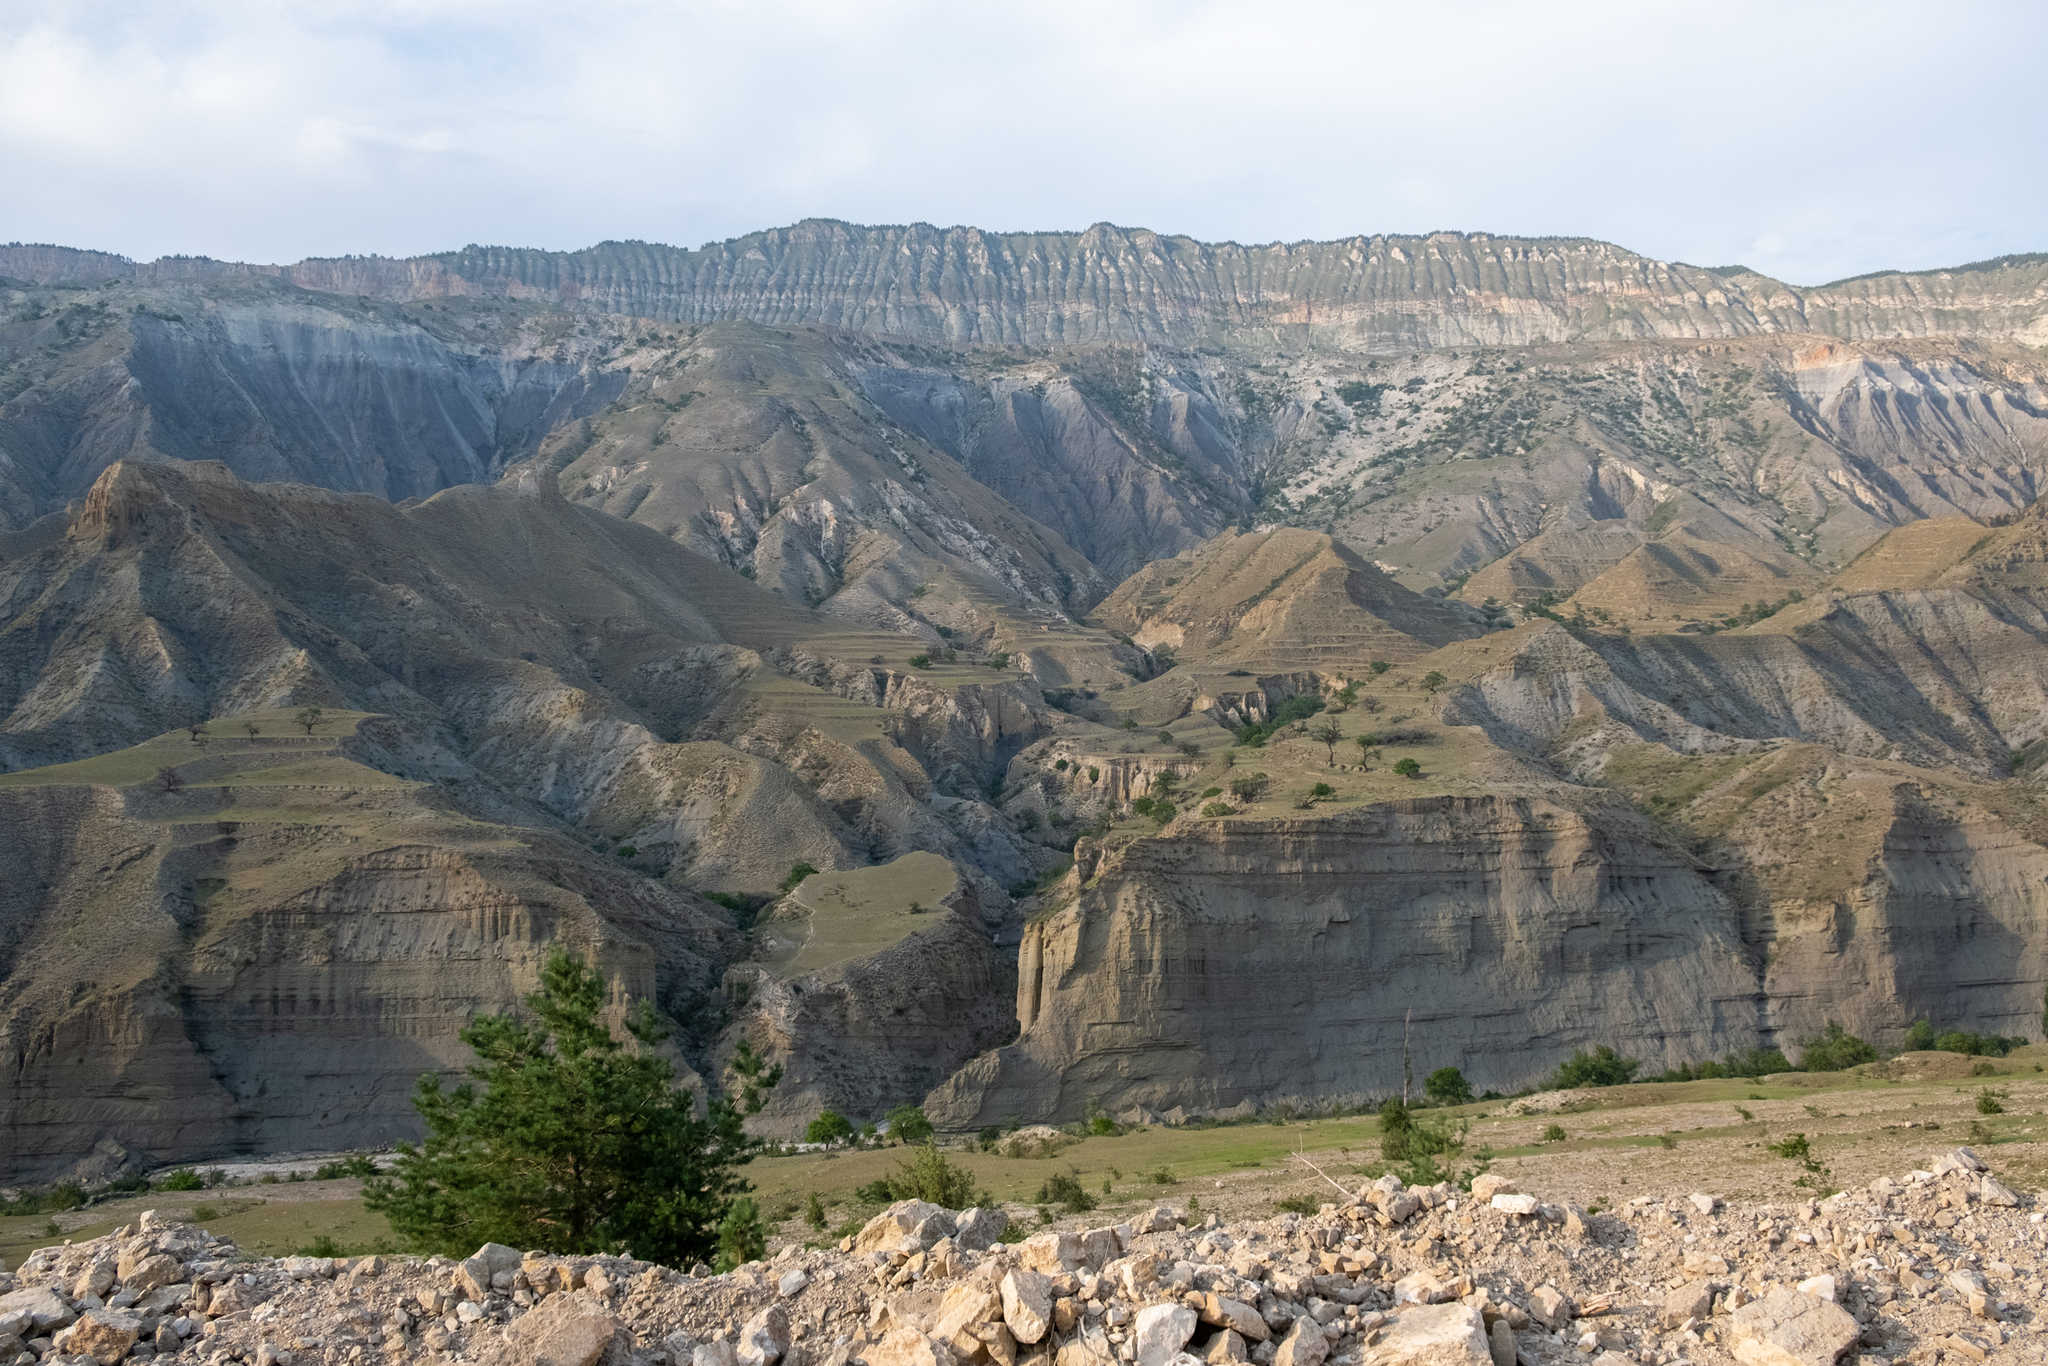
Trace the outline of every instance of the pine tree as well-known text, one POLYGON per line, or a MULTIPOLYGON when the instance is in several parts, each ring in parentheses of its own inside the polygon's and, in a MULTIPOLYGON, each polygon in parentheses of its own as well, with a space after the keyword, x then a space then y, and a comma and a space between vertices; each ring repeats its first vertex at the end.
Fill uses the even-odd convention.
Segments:
POLYGON ((526 999, 535 1024, 507 1016, 482 1016, 460 1033, 479 1060, 467 1070, 474 1081, 445 1090, 438 1074, 422 1075, 413 1099, 429 1130, 423 1145, 402 1144, 394 1174, 365 1183, 365 1202, 416 1248, 461 1257, 487 1241, 565 1254, 622 1253, 676 1266, 709 1259, 734 1240, 734 1217, 749 1186, 737 1172, 763 1145, 742 1131, 743 1118, 761 1108, 762 1092, 781 1078, 743 1046, 734 1061, 739 1094, 713 1101, 703 1119, 695 1116, 693 1093, 674 1087, 674 1065, 651 1051, 667 1034, 643 999, 623 1023, 636 1048, 616 1039, 598 1016, 607 996, 603 977, 572 954, 557 949, 545 964, 540 992, 526 999))

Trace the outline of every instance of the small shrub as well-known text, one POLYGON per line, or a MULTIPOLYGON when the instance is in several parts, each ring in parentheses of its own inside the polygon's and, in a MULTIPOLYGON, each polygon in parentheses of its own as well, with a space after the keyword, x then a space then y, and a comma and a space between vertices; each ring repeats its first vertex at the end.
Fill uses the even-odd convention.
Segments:
POLYGON ((1639 1059, 1621 1057, 1610 1046, 1602 1044, 1590 1052, 1578 1050, 1565 1062, 1560 1065, 1549 1081, 1549 1087, 1556 1089, 1621 1085, 1631 1081, 1641 1064, 1639 1059))
POLYGON ((172 1172, 161 1182, 161 1190, 178 1192, 195 1191, 204 1188, 204 1182, 195 1170, 183 1167, 172 1172))
POLYGON ((1552 1123, 1544 1129, 1542 1139, 1546 1142, 1559 1142, 1566 1141, 1567 1137, 1566 1132, 1560 1124, 1552 1123))
POLYGON ((1226 803, 1218 801, 1212 801, 1205 804, 1201 809, 1201 816, 1209 818, 1228 816, 1234 814, 1234 809, 1226 803))
POLYGON ((1800 1065, 1806 1072, 1833 1072, 1877 1060, 1877 1052, 1871 1045, 1842 1029, 1839 1024, 1829 1020, 1822 1034, 1797 1041, 1802 1051, 1800 1065))
POLYGON ((1091 1117, 1089 1121, 1089 1131, 1092 1136, 1115 1136, 1118 1132, 1118 1125, 1112 1117, 1106 1114, 1098 1114, 1091 1117))
POLYGON ((1335 795, 1335 788, 1325 782, 1318 782, 1312 786, 1310 794, 1312 798, 1320 799, 1335 795))
POLYGON ((315 1237, 312 1242, 297 1249, 297 1255, 310 1257, 335 1258, 343 1255, 342 1249, 330 1235, 321 1234, 315 1237))
POLYGON ((931 659, 929 653, 918 653, 909 657, 908 662, 911 667, 922 670, 929 669, 931 665, 931 659))
POLYGON ((1997 1115, 2005 1112, 2003 1101, 2008 1098, 2008 1093, 2002 1089, 1995 1089, 1987 1087, 1980 1091, 1975 1100, 1976 1111, 1982 1115, 1997 1115))
POLYGON ((713 1264, 716 1271, 722 1274, 748 1262, 760 1260, 766 1253, 765 1231, 757 1202, 750 1196, 738 1196, 732 1203, 726 1215, 717 1227, 717 1255, 713 1264))
POLYGON ((886 1177, 857 1187, 853 1193, 855 1199, 863 1203, 885 1205, 893 1202, 895 1198, 889 1181, 886 1177))
POLYGON ((930 1141, 917 1149, 910 1161, 901 1165, 887 1183, 893 1200, 921 1199, 948 1209, 962 1209, 994 1205, 994 1197, 977 1189, 971 1172, 950 1163, 930 1141))
POLYGON ((219 1210, 211 1204, 201 1204, 193 1207, 189 1216, 195 1221, 203 1224, 219 1217, 219 1210))
POLYGON ((378 1175, 379 1171, 374 1161, 366 1155, 354 1154, 338 1161, 322 1164, 315 1169, 313 1179, 322 1180, 353 1178, 370 1178, 378 1175))
POLYGON ((823 1203, 817 1192, 813 1191, 809 1194, 805 1212, 806 1223, 813 1229, 820 1230, 825 1228, 828 1221, 823 1203))
POLYGON ((1411 757, 1399 759, 1393 766, 1392 771, 1397 775, 1410 779, 1416 779, 1420 777, 1422 771, 1419 762, 1411 757))
POLYGON ((1432 1099, 1443 1105, 1461 1105, 1469 1102, 1474 1098, 1471 1088, 1459 1069, 1451 1066, 1434 1070, 1424 1081, 1424 1092, 1432 1099))
POLYGON ((1204 800, 1219 797, 1223 795, 1223 790, 1219 787, 1211 787, 1206 789, 1200 794, 1204 800))
POLYGON ((1171 1186, 1178 1184, 1179 1179, 1174 1171, 1169 1167, 1163 1165, 1148 1172, 1139 1173, 1140 1178, 1154 1184, 1171 1186))
POLYGON ((780 885, 780 890, 786 894, 794 889, 809 877, 817 875, 819 871, 816 867, 806 861, 800 861, 793 864, 789 873, 780 885))
POLYGON ((993 1151, 1002 1139, 1002 1131, 999 1126, 991 1125, 982 1128, 977 1137, 979 1150, 985 1153, 993 1151))
POLYGON ((1284 1212, 1291 1212, 1304 1215, 1313 1215, 1320 1211, 1322 1201, 1316 1196, 1308 1194, 1299 1194, 1275 1201, 1275 1209, 1284 1212))
POLYGON ((1035 1197, 1040 1206, 1057 1206, 1069 1213, 1079 1213, 1094 1209, 1097 1202, 1081 1185, 1074 1173, 1055 1173, 1048 1176, 1035 1197))

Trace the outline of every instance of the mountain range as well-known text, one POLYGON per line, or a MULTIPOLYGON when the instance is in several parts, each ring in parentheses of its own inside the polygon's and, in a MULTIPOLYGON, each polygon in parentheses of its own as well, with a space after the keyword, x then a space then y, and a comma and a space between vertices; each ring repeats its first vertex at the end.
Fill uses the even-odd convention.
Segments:
POLYGON ((458 1066, 462 1021, 518 1002, 547 943, 574 943, 675 1022, 677 1059, 711 1087, 741 1038, 790 1067, 761 1124, 790 1133, 827 1103, 867 1119, 912 1100, 953 1128, 1111 1108, 1187 1112, 1385 1092, 1400 1076, 1390 1040, 1420 1010, 1436 1064, 1512 1090, 1582 1044, 1608 1042, 1665 1065, 1796 1039, 1832 1020, 1890 1042, 1913 1021, 2037 1035, 2048 977, 2043 464, 2048 464, 2048 256, 1795 288, 1745 270, 1653 261, 1597 241, 1449 234, 1241 248, 1108 227, 1031 236, 809 222, 691 251, 636 243, 253 265, 0 246, 0 794, 15 829, 0 906, 7 1180, 404 1136, 411 1075, 458 1066))

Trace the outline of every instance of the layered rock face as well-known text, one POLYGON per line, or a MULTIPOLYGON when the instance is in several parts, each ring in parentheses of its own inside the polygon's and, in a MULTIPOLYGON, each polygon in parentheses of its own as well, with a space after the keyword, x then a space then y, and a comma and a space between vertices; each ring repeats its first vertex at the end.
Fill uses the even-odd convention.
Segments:
POLYGON ((1012 973, 993 945, 975 890, 959 881, 943 861, 920 853, 883 867, 820 880, 838 883, 813 911, 801 889, 781 918, 763 927, 757 948, 769 961, 743 963, 727 972, 722 989, 739 1016, 726 1035, 734 1046, 742 1039, 785 1072, 750 1129, 796 1138, 822 1109, 830 1108, 858 1123, 881 1120, 898 1097, 922 1096, 976 1053, 1014 1037, 1012 973), (929 901, 919 902, 907 891, 920 890, 929 901))
POLYGON ((0 251, 0 273, 40 279, 283 277, 302 287, 392 300, 472 295, 544 298, 641 316, 699 322, 739 316, 774 325, 808 323, 953 341, 1032 345, 1130 339, 1187 344, 1242 327, 1286 327, 1328 343, 1383 350, 1654 337, 1732 337, 1764 332, 1809 331, 1861 338, 1909 337, 1956 331, 1961 319, 1990 334, 2038 341, 2044 322, 2039 258, 2015 257, 1962 270, 1887 274, 1811 289, 1796 288, 1740 268, 1713 270, 1646 258, 1611 244, 1580 238, 1519 238, 1447 232, 1422 237, 1373 234, 1338 241, 1239 246, 1099 224, 1077 233, 999 234, 966 227, 877 226, 812 219, 695 250, 618 241, 571 253, 487 247, 407 260, 356 258, 259 267, 188 259, 137 266, 100 255, 30 247, 0 251))
POLYGON ((269 717, 269 737, 217 742, 199 763, 217 784, 171 793, 85 782, 0 786, 0 818, 12 833, 0 914, 0 1179, 50 1179, 109 1142, 134 1162, 172 1162, 310 1147, 378 1146, 418 1129, 409 1094, 421 1072, 458 1073, 472 1056, 456 1036, 476 1015, 518 1009, 553 947, 568 946, 607 973, 617 1007, 648 997, 702 1047, 718 969, 736 952, 739 938, 722 910, 629 873, 562 837, 489 825, 451 812, 432 789, 400 782, 340 757, 337 738, 300 741, 269 717))
POLYGON ((1019 962, 1019 1042, 972 1062, 928 1100, 930 1110, 958 1128, 1002 1121, 1008 1114, 1077 1116, 1091 1099, 1108 1106, 1216 1108, 1289 1096, 1383 1095, 1402 1086, 1402 1040, 1411 1008, 1414 1073, 1455 1062, 1480 1087, 1511 1088, 1531 1079, 1572 1048, 1602 1041, 1657 1061, 1750 1047, 1759 1021, 1759 960, 1741 936, 1738 912, 1687 859, 1653 844, 1617 810, 1592 816, 1540 798, 1474 797, 1391 803, 1312 821, 1236 821, 1093 853, 1073 870, 1070 903, 1027 926, 1019 962))

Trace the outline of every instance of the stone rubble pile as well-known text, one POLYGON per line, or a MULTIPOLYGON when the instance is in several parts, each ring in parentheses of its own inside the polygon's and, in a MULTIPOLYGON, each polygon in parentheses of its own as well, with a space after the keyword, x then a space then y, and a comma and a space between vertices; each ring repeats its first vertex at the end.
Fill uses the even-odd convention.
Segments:
POLYGON ((1863 1191, 1787 1206, 1733 1206, 1708 1193, 1640 1198, 1598 1213, 1548 1202, 1499 1176, 1412 1190, 1390 1176, 1306 1214, 1228 1226, 1161 1207, 1113 1227, 1045 1230, 1011 1244, 1003 1213, 900 1202, 832 1249, 794 1248, 726 1275, 678 1271, 625 1258, 548 1256, 488 1244, 469 1258, 253 1258, 194 1227, 143 1220, 98 1240, 38 1250, 0 1288, 0 1366, 101 1366, 152 1359, 265 1366, 428 1361, 518 1366, 1406 1366, 1669 1366, 1681 1362, 1816 1366, 1839 1362, 2048 1361, 2043 1216, 1964 1147, 1863 1191))

